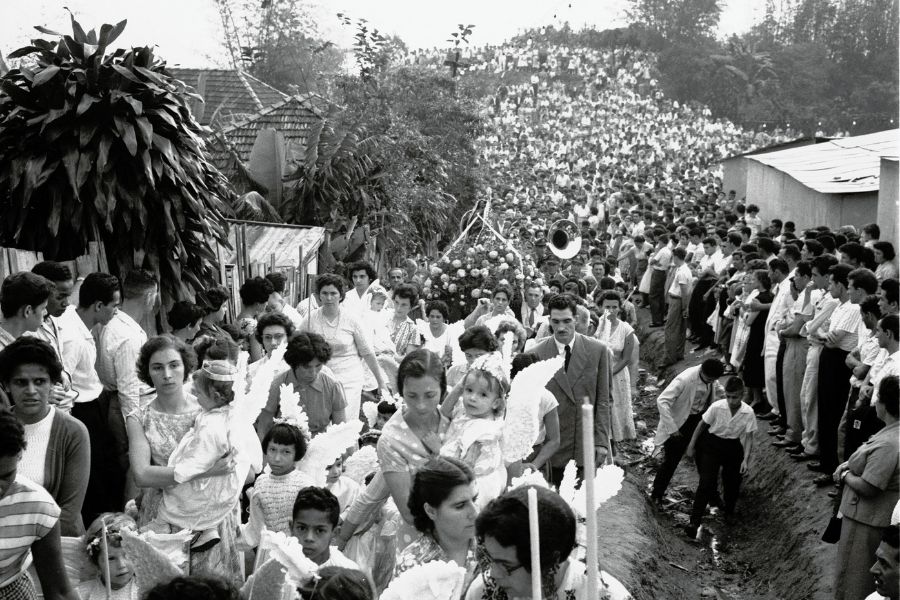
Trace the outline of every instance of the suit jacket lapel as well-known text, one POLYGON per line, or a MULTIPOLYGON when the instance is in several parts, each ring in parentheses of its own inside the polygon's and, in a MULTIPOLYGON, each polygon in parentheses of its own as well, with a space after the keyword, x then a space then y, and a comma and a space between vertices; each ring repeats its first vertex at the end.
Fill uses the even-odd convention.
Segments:
MULTIPOLYGON (((554 375, 553 379, 571 401, 577 404, 573 390, 572 381, 564 368, 560 368, 554 375)), ((573 369, 576 365, 574 364, 577 356, 575 346, 573 342, 572 349, 572 356, 570 360, 569 373, 574 373, 573 369)), ((555 339, 551 336, 548 341, 552 345, 553 351, 553 356, 557 356, 559 353, 557 349, 555 339)))
POLYGON ((568 371, 569 375, 569 380, 573 383, 580 379, 585 370, 588 365, 588 354, 585 342, 582 335, 576 335, 572 345, 572 354, 568 371))

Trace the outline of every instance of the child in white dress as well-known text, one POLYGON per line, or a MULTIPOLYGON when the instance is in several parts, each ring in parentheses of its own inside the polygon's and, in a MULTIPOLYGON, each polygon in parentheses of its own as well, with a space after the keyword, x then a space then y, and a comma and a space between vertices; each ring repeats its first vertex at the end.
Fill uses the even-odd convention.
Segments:
POLYGON ((268 472, 261 474, 246 494, 250 499, 250 513, 248 523, 241 526, 242 536, 251 548, 258 545, 262 528, 289 535, 293 505, 298 492, 302 489, 316 484, 312 478, 296 468, 296 462, 304 457, 307 447, 307 441, 300 428, 288 422, 276 422, 266 435, 262 444, 268 466, 268 472))
POLYGON ((95 519, 84 535, 85 546, 89 560, 98 570, 98 577, 79 584, 77 588, 78 596, 81 600, 137 600, 143 596, 135 579, 135 572, 122 547, 121 530, 126 529, 134 532, 138 529, 133 519, 121 513, 104 513, 95 519), (107 586, 105 580, 106 565, 108 565, 109 581, 109 595, 107 595, 107 586), (102 541, 104 523, 106 530, 106 549, 102 541))
POLYGON ((232 418, 233 385, 237 377, 237 368, 226 360, 207 360, 194 375, 194 392, 202 409, 195 421, 194 426, 181 440, 169 457, 168 466, 173 467, 177 485, 164 489, 157 516, 148 524, 148 528, 158 533, 173 533, 187 528, 195 532, 191 550, 200 551, 214 547, 220 540, 216 528, 236 507, 241 490, 251 467, 258 472, 262 466, 262 454, 259 440, 251 423, 238 422, 232 418), (235 468, 227 474, 199 478, 227 453, 233 457, 235 468))
POLYGON ((501 442, 505 402, 510 386, 509 379, 500 352, 495 352, 478 357, 474 360, 461 383, 451 392, 441 406, 441 412, 452 420, 440 454, 461 460, 470 466, 476 474, 477 504, 479 510, 505 490, 507 481, 507 472, 502 453, 501 442), (463 403, 457 406, 460 397, 463 403))

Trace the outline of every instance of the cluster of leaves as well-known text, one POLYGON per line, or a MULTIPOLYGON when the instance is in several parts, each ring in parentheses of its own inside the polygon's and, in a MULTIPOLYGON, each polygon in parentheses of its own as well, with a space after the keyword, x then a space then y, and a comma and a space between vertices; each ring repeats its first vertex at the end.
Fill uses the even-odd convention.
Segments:
POLYGON ((339 87, 341 103, 347 106, 347 118, 361 125, 380 140, 375 158, 383 170, 382 184, 388 199, 372 224, 382 247, 390 256, 417 251, 435 254, 441 242, 455 237, 460 216, 472 206, 481 183, 481 170, 477 164, 475 141, 482 131, 483 123, 478 104, 474 100, 456 97, 453 80, 445 74, 421 68, 395 66, 383 72, 375 89, 367 88, 354 78, 346 78, 339 87))
POLYGON ((150 47, 107 51, 126 26, 125 21, 86 32, 73 17, 71 36, 38 29, 56 40, 39 39, 9 55, 23 63, 0 78, 0 215, 0 245, 44 252, 47 258, 65 260, 84 254, 90 240, 102 241, 119 271, 142 266, 158 272, 169 297, 182 297, 214 281, 215 259, 209 241, 227 242, 225 218, 230 212, 231 193, 224 178, 206 158, 201 129, 191 115, 184 86, 172 78, 150 47))
POLYGON ((285 198, 282 207, 282 216, 289 222, 321 226, 336 222, 346 216, 356 216, 364 219, 370 211, 377 210, 382 203, 384 192, 380 186, 381 173, 373 158, 378 142, 376 138, 366 137, 361 127, 346 127, 340 120, 340 113, 335 108, 325 118, 314 125, 308 133, 305 154, 298 168, 286 178, 285 198))
POLYGON ((360 77, 365 83, 372 83, 378 73, 382 71, 390 59, 388 53, 384 52, 388 42, 389 38, 385 36, 376 28, 370 27, 368 21, 363 18, 359 18, 354 22, 352 18, 342 13, 337 13, 337 17, 344 26, 355 26, 356 30, 354 36, 353 49, 360 77))
POLYGON ((459 70, 468 66, 462 59, 462 46, 468 46, 471 34, 475 25, 469 25, 457 24, 458 31, 451 33, 451 37, 446 41, 453 45, 453 49, 444 64, 450 68, 450 74, 454 79, 457 75, 459 70))

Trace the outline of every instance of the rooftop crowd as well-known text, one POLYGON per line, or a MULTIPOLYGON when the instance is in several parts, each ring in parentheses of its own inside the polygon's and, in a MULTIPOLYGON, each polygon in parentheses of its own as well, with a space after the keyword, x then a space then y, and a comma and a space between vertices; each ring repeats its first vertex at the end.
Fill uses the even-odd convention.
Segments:
MULTIPOLYGON (((782 222, 724 188, 715 161, 782 138, 755 134, 663 97, 656 86, 652 56, 634 50, 535 49, 523 45, 475 50, 471 60, 475 69, 525 72, 530 82, 500 87, 485 103, 489 131, 478 143, 491 180, 490 220, 520 252, 515 278, 486 278, 489 291, 464 318, 455 320, 431 257, 414 257, 380 272, 364 261, 318 277, 311 298, 286 298, 284 275, 249 278, 240 286, 239 313, 228 319, 229 291, 215 286, 169 308, 166 334, 148 337, 141 325, 157 312, 159 284, 152 272, 75 276, 65 264, 46 261, 6 278, 0 287, 0 384, 7 409, 0 413, 0 599, 63 598, 256 598, 361 599, 423 596, 434 578, 449 577, 445 598, 533 598, 527 491, 537 489, 541 598, 587 599, 581 511, 564 490, 584 474, 583 399, 593 406, 593 453, 598 465, 614 463, 636 446, 635 408, 640 336, 664 331, 655 449, 660 455, 649 499, 666 508, 669 482, 686 457, 694 459, 699 478, 686 535, 695 539, 713 505, 728 525, 740 518, 740 489, 746 473, 772 468, 758 459, 759 428, 766 427, 774 446, 809 466, 823 514, 841 516, 833 586, 835 598, 898 598, 898 286, 895 248, 874 223, 861 227, 782 222), (168 536, 190 530, 183 577, 163 577, 148 556, 127 552, 136 532, 168 536), (561 218, 575 222, 577 250, 564 260, 554 252, 553 224, 561 218), (515 384, 517 378, 543 377, 540 391, 515 384), (526 431, 525 452, 512 452, 516 431, 526 431), (322 447, 340 451, 323 462, 322 447), (72 562, 88 564, 77 579, 72 562)), ((601 570, 602 598, 631 597, 614 575, 601 570)), ((415 53, 410 62, 441 65, 440 53, 415 53)))

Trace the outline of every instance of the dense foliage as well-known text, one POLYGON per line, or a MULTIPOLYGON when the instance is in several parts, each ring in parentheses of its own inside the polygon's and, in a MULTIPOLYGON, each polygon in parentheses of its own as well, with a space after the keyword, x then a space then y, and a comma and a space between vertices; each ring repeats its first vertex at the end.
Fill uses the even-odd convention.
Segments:
MULTIPOLYGON (((713 0, 633 0, 635 24, 661 35, 666 41, 659 55, 659 78, 667 95, 682 101, 697 101, 709 106, 713 113, 756 129, 791 126, 810 135, 818 130, 828 133, 847 131, 854 135, 893 127, 900 105, 898 101, 898 0, 785 0, 777 4, 768 1, 765 19, 746 34, 721 42, 711 37, 711 28, 716 24, 720 10, 713 0), (693 23, 697 26, 684 30, 684 25, 693 23)), ((632 45, 652 49, 656 47, 632 41, 632 45)))
POLYGON ((234 62, 251 74, 278 89, 288 92, 318 92, 323 84, 323 79, 338 72, 345 55, 331 42, 321 39, 315 19, 309 10, 308 3, 300 0, 216 0, 226 37, 225 41, 234 62))
POLYGON ((172 78, 151 47, 107 50, 125 28, 125 21, 87 32, 72 18, 72 36, 41 30, 57 40, 35 39, 32 44, 9 55, 23 62, 0 79, 0 184, 0 245, 42 251, 47 259, 67 260, 85 253, 89 240, 105 241, 107 254, 120 270, 145 266, 157 272, 169 297, 182 297, 214 281, 215 259, 209 241, 226 239, 226 219, 232 194, 224 178, 206 158, 200 127, 191 115, 184 86, 172 78))

